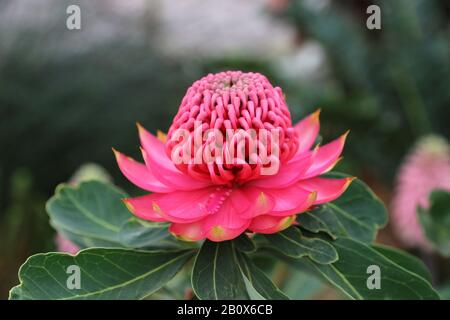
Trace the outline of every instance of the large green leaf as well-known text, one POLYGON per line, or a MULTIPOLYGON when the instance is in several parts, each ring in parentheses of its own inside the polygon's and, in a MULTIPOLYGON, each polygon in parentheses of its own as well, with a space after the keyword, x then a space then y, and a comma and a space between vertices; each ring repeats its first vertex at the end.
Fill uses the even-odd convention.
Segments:
POLYGON ((242 253, 238 252, 238 260, 242 274, 243 274, 247 289, 250 299, 255 300, 267 299, 270 300, 284 300, 289 298, 276 287, 273 283, 265 274, 265 273, 254 264, 249 257, 242 253))
POLYGON ((244 235, 232 241, 214 242, 206 240, 198 253, 194 263, 191 280, 193 289, 197 297, 201 299, 218 300, 245 299, 253 299, 257 300, 262 299, 288 299, 272 282, 265 274, 262 270, 255 266, 251 259, 247 256, 246 252, 253 251, 250 239, 244 235))
POLYGON ((310 270, 321 276, 352 299, 439 299, 437 292, 433 289, 428 279, 428 275, 420 261, 405 253, 385 247, 370 246, 361 242, 354 240, 345 238, 341 238, 332 242, 339 255, 339 260, 332 264, 325 265, 316 263, 310 260, 290 260, 293 265, 299 264, 303 267, 305 262, 310 270), (369 289, 367 285, 368 278, 372 275, 368 272, 368 266, 378 266, 380 269, 380 289, 369 289))
POLYGON ((387 258, 395 262, 410 271, 425 279, 431 283, 432 279, 429 271, 425 265, 421 260, 414 256, 405 252, 395 248, 377 244, 371 246, 372 248, 380 253, 387 258))
POLYGON ((277 233, 265 235, 266 238, 274 249, 292 258, 300 258, 306 256, 310 258, 317 263, 326 264, 332 263, 338 260, 338 255, 333 246, 324 240, 317 238, 307 238, 303 236, 299 228, 295 226, 293 226, 285 230, 277 233))
POLYGON ((12 289, 10 293, 10 299, 141 299, 156 291, 172 278, 193 255, 193 251, 177 251, 167 252, 106 248, 84 249, 74 256, 63 253, 56 253, 38 254, 30 257, 20 269, 19 274, 20 284, 12 289), (67 271, 69 266, 78 266, 80 270, 80 289, 69 289, 67 285, 69 275, 67 271))
POLYGON ((252 239, 251 239, 245 234, 243 234, 233 240, 233 242, 236 248, 240 251, 247 253, 252 253, 256 251, 256 246, 252 239))
POLYGON ((421 208, 418 209, 419 220, 427 238, 435 249, 444 256, 450 256, 450 193, 443 190, 436 190, 431 193, 430 198, 430 206, 428 210, 421 208))
POLYGON ((81 182, 78 186, 62 185, 58 186, 55 195, 47 202, 47 210, 50 217, 52 226, 82 248, 91 247, 130 247, 134 248, 159 247, 178 247, 180 242, 175 240, 167 231, 167 224, 147 222, 138 219, 131 214, 121 200, 127 196, 123 191, 109 184, 98 181, 81 182))
POLYGON ((218 300, 245 299, 249 298, 245 282, 238 263, 237 252, 233 241, 213 242, 206 240, 196 256, 192 272, 192 286, 195 294, 199 299, 218 300))
MULTIPOLYGON (((335 239, 339 237, 349 237, 366 243, 370 243, 374 240, 377 230, 382 227, 387 223, 387 213, 383 204, 362 180, 355 179, 344 194, 335 201, 318 206, 315 210, 303 213, 298 216, 297 220, 302 228, 315 233, 324 232, 328 234, 335 239)), ((334 178, 344 178, 346 175, 338 173, 327 174, 327 177, 334 178)))

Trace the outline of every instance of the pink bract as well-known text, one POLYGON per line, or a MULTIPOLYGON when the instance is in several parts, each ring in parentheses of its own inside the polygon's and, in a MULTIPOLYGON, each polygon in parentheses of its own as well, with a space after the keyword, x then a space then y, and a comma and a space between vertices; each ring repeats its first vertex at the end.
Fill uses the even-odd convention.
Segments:
MULTIPOLYGON (((332 179, 319 176, 331 170, 340 158, 344 145, 347 133, 326 145, 313 147, 319 131, 319 110, 293 125, 281 88, 272 86, 265 76, 258 73, 244 73, 237 70, 208 75, 196 82, 188 89, 166 137, 159 133, 157 138, 138 124, 144 165, 114 150, 120 170, 135 185, 152 193, 141 197, 124 199, 125 204, 134 215, 145 220, 171 223, 169 230, 176 236, 187 241, 198 241, 206 238, 215 241, 230 240, 245 232, 250 232, 270 234, 283 230, 295 223, 296 215, 306 211, 314 205, 325 203, 337 199, 346 189, 354 178, 332 179), (176 132, 181 129, 187 132, 189 145, 194 145, 195 123, 200 123, 201 130, 216 129, 224 133, 228 130, 261 130, 276 131, 279 136, 277 148, 264 146, 259 136, 252 141, 260 149, 265 148, 271 163, 278 162, 277 173, 269 175, 260 174, 266 165, 258 154, 251 153, 249 148, 242 148, 242 159, 231 162, 198 163, 194 161, 195 153, 187 162, 179 163, 172 161, 174 153, 183 152, 184 148, 176 149, 179 142, 176 132)), ((199 150, 203 152, 207 146, 208 141, 202 141, 199 150)), ((223 152, 237 146, 230 143, 223 152)), ((223 153, 216 154, 217 158, 222 159, 223 153)))

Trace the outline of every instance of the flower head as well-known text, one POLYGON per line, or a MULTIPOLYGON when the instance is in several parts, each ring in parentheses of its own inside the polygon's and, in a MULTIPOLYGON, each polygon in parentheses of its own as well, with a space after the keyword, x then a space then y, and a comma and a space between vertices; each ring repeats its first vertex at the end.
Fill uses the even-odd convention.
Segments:
POLYGON ((442 138, 438 136, 430 135, 419 140, 411 153, 407 156, 398 173, 396 189, 394 195, 391 206, 391 219, 397 234, 404 244, 411 247, 419 247, 425 250, 430 250, 431 248, 423 233, 417 217, 417 210, 418 206, 425 208, 429 207, 428 199, 431 192, 435 189, 439 189, 450 190, 450 149, 446 141, 442 138))
POLYGON ((160 133, 156 137, 138 125, 143 157, 145 164, 139 163, 115 150, 117 162, 123 174, 137 186, 153 193, 148 195, 124 200, 129 210, 142 219, 170 223, 170 232, 185 240, 195 241, 207 238, 213 241, 222 241, 232 239, 247 231, 261 233, 275 233, 293 225, 297 214, 304 212, 314 205, 331 201, 342 195, 353 178, 331 179, 319 176, 332 169, 340 157, 347 133, 324 146, 312 148, 319 131, 319 110, 310 115, 294 126, 281 89, 270 84, 262 74, 230 71, 216 74, 211 74, 194 83, 188 90, 166 136, 160 133))
POLYGON ((216 184, 225 184, 231 182, 242 182, 259 177, 261 173, 261 166, 279 165, 278 161, 283 163, 291 159, 298 149, 298 140, 291 119, 289 111, 280 88, 272 86, 265 76, 258 73, 245 73, 238 71, 229 71, 216 74, 210 74, 195 82, 187 91, 185 96, 169 130, 166 148, 169 156, 183 158, 188 153, 187 160, 177 166, 182 171, 197 179, 210 180, 216 184), (213 155, 215 161, 195 161, 199 158, 204 159, 205 152, 215 151, 219 148, 212 150, 211 145, 218 146, 218 141, 223 142, 220 146, 221 153, 213 155), (239 157, 233 157, 233 161, 226 161, 229 152, 235 149, 237 154, 241 146, 243 150, 239 157), (180 144, 180 132, 184 134, 183 138, 185 143, 180 144), (209 131, 204 138, 197 133, 209 131), (226 137, 232 135, 233 139, 217 139, 226 137), (262 157, 266 157, 268 163, 264 163, 262 157), (257 152, 260 148, 264 148, 264 152, 257 152), (277 139, 276 143, 271 139, 277 139))

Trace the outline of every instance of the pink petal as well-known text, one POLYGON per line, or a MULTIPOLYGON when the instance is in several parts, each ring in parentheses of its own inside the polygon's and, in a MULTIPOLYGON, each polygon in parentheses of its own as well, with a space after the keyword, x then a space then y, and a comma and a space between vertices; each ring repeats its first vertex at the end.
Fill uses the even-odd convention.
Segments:
POLYGON ((172 223, 169 228, 169 231, 176 236, 185 241, 197 241, 202 240, 206 237, 205 233, 202 228, 202 223, 200 220, 199 222, 187 223, 188 224, 176 223, 172 223))
POLYGON ((162 193, 171 192, 175 190, 159 181, 145 165, 137 162, 131 158, 113 149, 118 165, 121 171, 125 177, 137 186, 145 190, 153 192, 160 192, 162 193))
POLYGON ((255 201, 257 197, 257 195, 253 192, 248 191, 248 190, 242 187, 240 188, 234 189, 230 196, 229 201, 231 201, 231 205, 237 210, 236 212, 240 215, 241 215, 245 216, 246 214, 245 213, 251 210, 255 207, 255 201))
POLYGON ((163 211, 159 211, 157 207, 152 205, 151 199, 148 199, 149 195, 139 197, 122 199, 122 200, 130 212, 142 219, 151 221, 156 222, 165 222, 169 221, 163 211))
POLYGON ((298 186, 303 189, 310 192, 317 191, 317 197, 313 204, 321 204, 332 201, 336 199, 343 194, 351 183, 355 178, 351 177, 340 179, 323 178, 319 177, 316 177, 305 180, 299 181, 298 186))
POLYGON ((235 189, 230 193, 228 198, 222 203, 218 202, 220 193, 214 192, 210 196, 211 209, 215 209, 215 212, 209 215, 202 220, 191 223, 175 223, 171 225, 170 230, 174 234, 184 240, 191 241, 197 241, 206 238, 212 241, 218 242, 233 239, 246 231, 251 219, 246 217, 245 211, 249 210, 253 204, 241 190, 235 189))
POLYGON ((274 205, 270 212, 266 213, 269 215, 274 216, 286 216, 301 213, 305 211, 311 207, 316 199, 317 194, 315 190, 310 191, 301 188, 296 184, 289 187, 281 189, 260 189, 264 194, 270 197, 274 201, 274 205))
POLYGON ((248 219, 252 218, 259 215, 265 214, 271 211, 273 207, 275 202, 273 198, 267 193, 263 192, 263 190, 257 187, 251 186, 242 186, 240 189, 234 190, 230 198, 230 200, 235 208, 237 208, 237 213, 242 217, 248 219))
POLYGON ((138 122, 137 124, 141 145, 146 152, 154 154, 155 158, 160 161, 160 163, 168 167, 170 167, 172 163, 170 159, 167 155, 165 151, 165 146, 161 139, 156 137, 148 131, 141 125, 138 122))
POLYGON ((241 216, 237 213, 237 208, 233 206, 232 202, 228 200, 223 203, 218 212, 207 217, 203 222, 202 228, 206 235, 209 240, 218 242, 223 241, 234 239, 245 231, 249 225, 251 220, 245 218, 241 216))
POLYGON ((291 226, 295 221, 296 215, 289 216, 285 217, 276 217, 267 215, 263 215, 253 219, 248 229, 253 232, 265 234, 269 234, 278 232, 283 230, 291 226))
POLYGON ((339 160, 339 157, 342 153, 346 138, 348 134, 348 130, 346 133, 341 136, 337 139, 319 148, 316 156, 312 164, 308 169, 302 179, 313 177, 327 172, 332 169, 339 160))
POLYGON ((161 141, 146 130, 142 126, 138 125, 141 143, 143 148, 141 149, 146 165, 153 174, 156 177, 165 184, 177 190, 191 190, 203 188, 211 185, 211 181, 200 181, 178 170, 165 152, 164 145, 161 141))
POLYGON ((311 149, 316 139, 320 129, 320 120, 319 122, 320 109, 319 109, 303 119, 294 127, 298 135, 299 145, 298 149, 297 154, 300 154, 306 152, 311 149))
POLYGON ((171 193, 161 194, 152 194, 134 198, 129 198, 124 200, 132 213, 143 219, 153 221, 167 221, 181 223, 189 223, 197 221, 211 214, 210 205, 209 204, 211 196, 215 192, 216 188, 212 187, 193 191, 176 191, 171 193))
POLYGON ((258 179, 250 181, 248 185, 259 187, 283 188, 296 183, 300 179, 304 177, 306 173, 309 169, 314 163, 318 149, 314 150, 306 153, 295 159, 281 165, 279 170, 277 174, 270 176, 262 176, 258 179))

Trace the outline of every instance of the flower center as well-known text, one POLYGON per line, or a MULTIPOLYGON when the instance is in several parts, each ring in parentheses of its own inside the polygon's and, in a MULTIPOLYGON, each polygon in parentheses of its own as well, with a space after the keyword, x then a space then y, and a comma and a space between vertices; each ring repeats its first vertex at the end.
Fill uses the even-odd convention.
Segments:
MULTIPOLYGON (((265 76, 258 73, 245 73, 238 71, 230 71, 214 74, 210 74, 195 82, 188 90, 184 98, 169 130, 166 151, 179 169, 198 179, 208 179, 219 185, 245 182, 264 174, 264 170, 289 160, 297 152, 298 144, 289 111, 280 88, 272 86, 265 76)), ((266 170, 274 174, 277 170, 266 170)))

